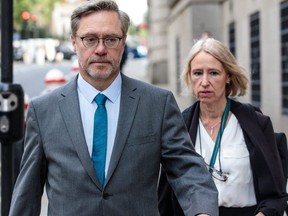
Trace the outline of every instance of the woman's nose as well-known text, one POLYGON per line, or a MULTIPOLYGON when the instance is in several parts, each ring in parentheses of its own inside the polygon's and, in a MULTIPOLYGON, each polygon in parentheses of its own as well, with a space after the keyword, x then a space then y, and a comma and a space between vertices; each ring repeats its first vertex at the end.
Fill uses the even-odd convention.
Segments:
POLYGON ((202 80, 201 83, 202 86, 206 86, 209 85, 209 79, 207 74, 203 74, 202 80))

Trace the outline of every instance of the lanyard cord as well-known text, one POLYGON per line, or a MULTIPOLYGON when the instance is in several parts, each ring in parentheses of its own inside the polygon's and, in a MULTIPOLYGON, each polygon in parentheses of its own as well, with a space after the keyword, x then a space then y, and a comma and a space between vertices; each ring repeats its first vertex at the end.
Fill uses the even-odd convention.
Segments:
MULTIPOLYGON (((227 101, 225 109, 221 119, 221 125, 217 135, 216 141, 214 147, 212 156, 210 162, 209 169, 210 173, 214 167, 214 166, 218 152, 220 148, 220 146, 222 135, 224 131, 229 114, 231 103, 230 99, 228 98, 227 97, 227 101)), ((220 154, 219 156, 219 161, 220 159, 220 154)))

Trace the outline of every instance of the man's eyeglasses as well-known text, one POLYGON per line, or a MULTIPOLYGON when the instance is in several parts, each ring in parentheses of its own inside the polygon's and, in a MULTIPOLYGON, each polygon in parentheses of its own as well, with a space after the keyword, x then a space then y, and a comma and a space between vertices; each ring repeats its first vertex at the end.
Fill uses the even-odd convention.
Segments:
POLYGON ((100 40, 102 40, 104 44, 107 48, 117 48, 120 42, 123 37, 118 37, 114 36, 102 38, 97 37, 93 36, 84 36, 86 37, 75 36, 78 37, 81 39, 84 46, 84 47, 89 48, 95 47, 99 44, 100 40))
POLYGON ((226 172, 221 171, 223 170, 218 170, 213 167, 209 166, 205 161, 205 163, 208 168, 210 173, 211 173, 212 177, 220 181, 225 182, 228 180, 228 174, 230 173, 226 172))

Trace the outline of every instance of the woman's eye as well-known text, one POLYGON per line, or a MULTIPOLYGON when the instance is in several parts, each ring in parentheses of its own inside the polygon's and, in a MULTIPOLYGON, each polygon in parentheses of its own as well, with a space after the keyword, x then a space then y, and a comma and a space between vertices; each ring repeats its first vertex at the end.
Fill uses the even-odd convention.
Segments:
POLYGON ((201 76, 202 74, 202 72, 198 71, 194 71, 193 74, 195 76, 201 76))
POLYGON ((210 75, 215 76, 217 76, 219 74, 218 71, 212 71, 211 70, 210 75))

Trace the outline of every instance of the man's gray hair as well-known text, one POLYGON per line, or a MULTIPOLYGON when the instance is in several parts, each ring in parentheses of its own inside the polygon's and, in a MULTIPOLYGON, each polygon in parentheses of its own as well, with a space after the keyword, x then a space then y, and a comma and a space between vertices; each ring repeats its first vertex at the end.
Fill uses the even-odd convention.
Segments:
POLYGON ((91 1, 86 1, 74 10, 71 16, 71 34, 76 37, 76 33, 79 27, 79 22, 80 24, 81 17, 97 12, 104 11, 112 11, 118 13, 119 18, 121 22, 121 29, 124 35, 127 35, 128 29, 130 25, 130 19, 128 15, 128 14, 123 11, 119 10, 119 8, 116 2, 112 0, 89 0, 91 1))

